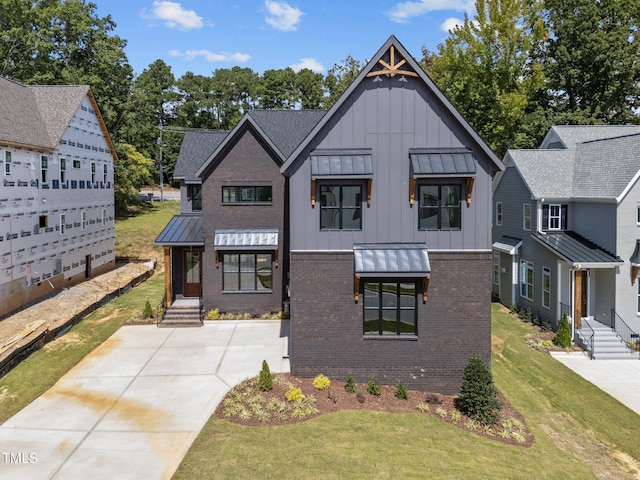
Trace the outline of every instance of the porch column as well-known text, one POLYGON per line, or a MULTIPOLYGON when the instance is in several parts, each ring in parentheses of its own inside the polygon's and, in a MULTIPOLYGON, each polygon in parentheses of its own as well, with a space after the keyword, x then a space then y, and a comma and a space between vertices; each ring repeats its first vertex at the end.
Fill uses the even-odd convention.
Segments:
POLYGON ((166 307, 171 306, 172 300, 172 278, 171 255, 171 247, 165 244, 164 249, 164 282, 166 303, 166 307))

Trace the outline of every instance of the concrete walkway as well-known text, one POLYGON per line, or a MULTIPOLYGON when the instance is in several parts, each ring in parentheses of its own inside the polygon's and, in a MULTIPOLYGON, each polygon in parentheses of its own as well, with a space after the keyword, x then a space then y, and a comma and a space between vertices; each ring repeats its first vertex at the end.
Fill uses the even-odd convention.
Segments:
POLYGON ((551 352, 552 356, 561 363, 599 388, 618 400, 636 413, 640 414, 640 360, 614 360, 592 360, 583 352, 551 352))
POLYGON ((67 480, 136 479, 170 479, 193 441, 227 391, 242 380, 258 374, 263 360, 267 360, 272 372, 288 372, 287 348, 289 321, 230 321, 206 322, 202 328, 160 329, 154 326, 125 326, 89 355, 43 395, 0 426, 0 479, 62 479, 67 480))

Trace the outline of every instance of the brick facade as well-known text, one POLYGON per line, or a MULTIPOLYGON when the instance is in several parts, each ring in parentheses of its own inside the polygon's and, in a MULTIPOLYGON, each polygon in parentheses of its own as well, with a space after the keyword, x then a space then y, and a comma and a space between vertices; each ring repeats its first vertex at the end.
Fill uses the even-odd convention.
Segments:
POLYGON ((269 312, 282 310, 284 274, 283 259, 285 196, 285 178, 279 173, 279 166, 251 129, 247 129, 222 158, 213 171, 203 179, 202 189, 203 233, 205 244, 205 253, 203 257, 203 304, 206 311, 217 308, 222 312, 249 313, 260 315, 269 312), (271 292, 222 292, 222 263, 216 268, 214 244, 215 231, 219 229, 260 229, 263 228, 275 228, 279 229, 278 267, 273 263, 273 287, 271 292), (261 204, 222 204, 222 186, 268 186, 272 186, 272 203, 267 205, 261 204))
POLYGON ((490 290, 491 256, 489 252, 429 252, 432 273, 428 291, 428 300, 423 305, 421 291, 418 296, 418 339, 363 337, 363 305, 362 294, 358 303, 354 302, 354 257, 352 252, 306 252, 296 251, 291 254, 291 367, 293 376, 312 377, 320 373, 343 380, 349 373, 360 383, 376 378, 383 384, 394 385, 400 382, 411 388, 446 394, 457 394, 469 356, 480 355, 488 363, 490 359, 491 331, 490 290))

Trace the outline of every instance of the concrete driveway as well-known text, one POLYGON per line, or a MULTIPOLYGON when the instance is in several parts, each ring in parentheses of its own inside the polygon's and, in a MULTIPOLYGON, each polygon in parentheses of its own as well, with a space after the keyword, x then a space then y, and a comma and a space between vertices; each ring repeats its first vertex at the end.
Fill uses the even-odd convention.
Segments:
POLYGON ((202 328, 163 329, 152 326, 127 326, 120 329, 44 394, 0 426, 0 479, 137 479, 169 479, 175 471, 189 447, 228 390, 244 379, 258 374, 263 360, 267 360, 272 372, 288 372, 287 347, 289 322, 264 320, 206 322, 202 328))

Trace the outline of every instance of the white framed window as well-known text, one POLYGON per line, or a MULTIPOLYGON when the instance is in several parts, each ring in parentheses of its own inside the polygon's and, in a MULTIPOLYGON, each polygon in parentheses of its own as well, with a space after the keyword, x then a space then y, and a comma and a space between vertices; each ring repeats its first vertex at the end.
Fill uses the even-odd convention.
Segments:
POLYGON ((66 215, 64 214, 60 214, 60 235, 64 235, 65 231, 66 223, 66 215))
POLYGON ((86 230, 87 224, 88 224, 87 219, 87 212, 85 211, 81 211, 81 226, 82 230, 86 230))
POLYGON ((551 204, 549 207, 549 219, 548 226, 549 230, 559 230, 561 227, 561 205, 557 204, 551 204))
POLYGON ((551 274, 551 270, 547 267, 543 267, 542 272, 542 304, 544 308, 550 308, 550 292, 551 274))
POLYGON ((60 162, 60 184, 64 184, 66 180, 66 159, 61 157, 60 162))
POLYGON ((526 261, 522 260, 520 263, 520 293, 521 297, 531 300, 533 300, 534 267, 533 263, 526 261))
POLYGON ((531 204, 527 203, 526 203, 524 204, 523 205, 523 229, 528 231, 531 230, 531 204))
POLYGON ((499 286, 499 282, 500 278, 499 279, 500 271, 500 252, 494 250, 493 255, 493 283, 499 286))
POLYGON ((5 151, 4 154, 4 175, 7 176, 11 175, 11 152, 9 151, 5 151))
POLYGON ((496 226, 502 226, 503 209, 503 205, 502 202, 496 202, 495 213, 495 222, 496 226))

